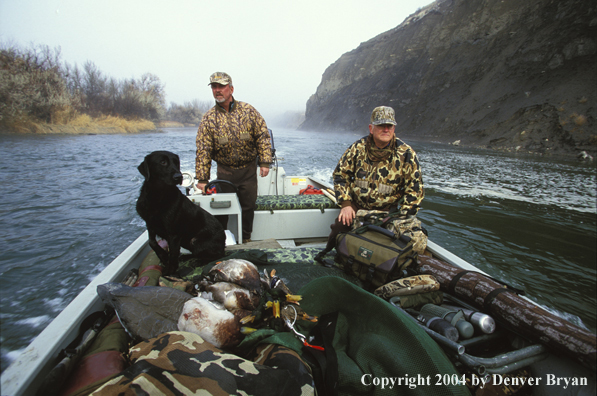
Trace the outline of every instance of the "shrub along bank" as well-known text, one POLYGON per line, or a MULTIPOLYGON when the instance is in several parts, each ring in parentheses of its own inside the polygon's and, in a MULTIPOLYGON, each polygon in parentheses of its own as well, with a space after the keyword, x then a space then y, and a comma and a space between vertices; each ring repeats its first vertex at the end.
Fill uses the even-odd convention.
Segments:
POLYGON ((155 130, 157 123, 168 121, 181 125, 197 124, 210 105, 196 100, 182 105, 172 104, 166 109, 164 87, 159 78, 151 73, 145 73, 138 79, 117 80, 102 73, 94 63, 87 61, 81 68, 61 62, 59 48, 53 50, 46 46, 35 46, 26 50, 0 45, 0 130, 22 133, 131 133, 148 130, 155 130))

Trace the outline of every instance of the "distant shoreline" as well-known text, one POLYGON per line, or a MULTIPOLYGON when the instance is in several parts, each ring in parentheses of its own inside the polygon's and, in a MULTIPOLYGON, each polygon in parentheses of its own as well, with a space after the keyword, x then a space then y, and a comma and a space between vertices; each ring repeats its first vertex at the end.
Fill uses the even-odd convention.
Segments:
POLYGON ((147 120, 128 120, 118 117, 106 117, 92 118, 86 115, 82 115, 69 122, 64 124, 27 121, 9 125, 1 125, 0 129, 2 133, 21 134, 62 134, 77 135, 100 134, 131 134, 143 132, 156 132, 161 128, 172 128, 197 127, 194 125, 186 125, 182 123, 173 121, 164 121, 157 123, 147 120))

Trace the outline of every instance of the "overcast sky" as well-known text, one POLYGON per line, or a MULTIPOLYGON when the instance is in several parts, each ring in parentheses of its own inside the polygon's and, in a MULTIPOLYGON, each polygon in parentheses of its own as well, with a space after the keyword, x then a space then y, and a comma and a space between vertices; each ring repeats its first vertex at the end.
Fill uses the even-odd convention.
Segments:
POLYGON ((165 86, 167 103, 174 102, 181 104, 194 99, 213 102, 208 83, 210 74, 217 70, 231 74, 235 88, 235 98, 252 104, 266 117, 285 111, 304 111, 308 98, 315 93, 325 69, 343 54, 356 48, 361 43, 397 26, 418 9, 432 2, 432 0, 385 0, 375 1, 280 0, 170 1, 132 0, 0 0, 0 41, 5 45, 17 45, 24 49, 35 43, 61 48, 62 60, 80 67, 89 59, 106 75, 117 79, 136 78, 147 72, 157 75, 165 86))

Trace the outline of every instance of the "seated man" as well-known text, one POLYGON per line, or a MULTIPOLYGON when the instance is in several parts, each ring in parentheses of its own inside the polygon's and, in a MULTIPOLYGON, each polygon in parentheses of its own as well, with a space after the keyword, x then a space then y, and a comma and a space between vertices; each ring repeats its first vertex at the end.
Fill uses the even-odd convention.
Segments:
POLYGON ((332 227, 324 253, 330 251, 335 247, 337 235, 350 230, 358 209, 392 211, 398 210, 402 216, 416 215, 424 196, 422 176, 418 159, 413 149, 395 136, 395 112, 391 107, 380 106, 373 110, 369 127, 370 134, 353 143, 342 156, 333 174, 334 187, 337 201, 342 210, 332 227))

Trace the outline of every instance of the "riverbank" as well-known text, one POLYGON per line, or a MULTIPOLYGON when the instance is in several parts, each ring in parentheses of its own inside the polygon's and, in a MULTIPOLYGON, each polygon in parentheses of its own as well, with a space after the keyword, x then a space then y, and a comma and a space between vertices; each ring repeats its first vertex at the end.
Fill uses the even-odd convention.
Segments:
POLYGON ((142 119, 132 120, 128 120, 120 117, 106 116, 94 118, 84 114, 63 123, 50 123, 31 121, 29 120, 4 126, 3 129, 9 132, 24 134, 110 134, 137 133, 145 131, 153 131, 157 130, 156 124, 151 121, 142 119))

